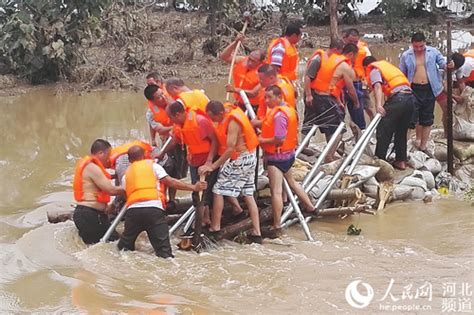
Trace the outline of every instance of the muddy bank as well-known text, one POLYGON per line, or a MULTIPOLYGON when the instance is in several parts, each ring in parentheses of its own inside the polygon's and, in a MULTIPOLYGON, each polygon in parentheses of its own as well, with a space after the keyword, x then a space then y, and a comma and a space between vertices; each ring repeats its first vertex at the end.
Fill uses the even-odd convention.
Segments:
MULTIPOLYGON (((125 16, 123 21, 114 16, 114 29, 84 48, 85 63, 77 68, 69 78, 53 84, 36 86, 32 86, 25 81, 12 75, 0 76, 0 96, 13 96, 26 93, 31 90, 42 88, 53 89, 56 95, 66 91, 83 93, 95 90, 137 90, 143 87, 144 76, 150 71, 158 71, 165 77, 177 76, 192 82, 215 82, 224 80, 228 76, 229 66, 219 60, 216 54, 233 40, 236 30, 226 25, 219 25, 217 39, 213 45, 209 45, 210 34, 206 14, 195 12, 190 13, 174 12, 154 12, 146 10, 136 16, 142 19, 131 26, 127 25, 125 16)), ((258 48, 265 49, 271 39, 281 34, 279 17, 276 13, 265 20, 256 18, 247 30, 244 45, 246 52, 258 48)), ((318 27, 309 26, 304 29, 305 35, 299 45, 300 56, 308 57, 315 48, 327 47, 329 43, 329 26, 318 27)), ((389 43, 373 42, 369 41, 374 49, 380 48, 381 56, 396 59, 401 47, 405 47, 405 43, 389 43)), ((388 34, 382 19, 378 19, 371 23, 362 23, 355 26, 363 33, 375 33, 388 34)), ((412 22, 415 28, 417 23, 422 29, 421 21, 417 20, 412 22)), ((442 30, 442 25, 437 28, 442 30)), ((347 27, 343 25, 339 29, 347 27)))

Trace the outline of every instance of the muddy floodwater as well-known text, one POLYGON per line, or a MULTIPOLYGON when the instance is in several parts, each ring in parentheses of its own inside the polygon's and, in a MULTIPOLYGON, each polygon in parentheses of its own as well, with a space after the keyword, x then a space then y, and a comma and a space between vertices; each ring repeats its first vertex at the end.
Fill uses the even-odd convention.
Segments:
MULTIPOLYGON (((145 103, 141 92, 99 92, 79 96, 72 94, 56 96, 48 89, 16 97, 0 99, 0 313, 83 313, 102 314, 123 313, 146 314, 306 314, 351 313, 397 313, 401 312, 435 314, 454 309, 472 311, 474 222, 472 206, 468 203, 452 199, 435 200, 431 205, 418 202, 392 204, 382 213, 375 216, 363 215, 340 219, 314 221, 309 224, 316 242, 307 242, 299 226, 293 226, 280 241, 267 241, 262 245, 238 245, 228 241, 217 250, 200 254, 176 251, 174 260, 157 259, 145 237, 139 240, 136 252, 118 253, 115 242, 85 247, 72 222, 46 224, 46 212, 72 209, 72 180, 75 162, 88 152, 91 142, 98 137, 105 138, 115 145, 138 138, 147 139, 148 133, 144 117, 145 103), (362 229, 361 236, 346 236, 346 229, 352 223, 362 229)), ((223 93, 210 83, 204 88, 212 98, 223 93)))

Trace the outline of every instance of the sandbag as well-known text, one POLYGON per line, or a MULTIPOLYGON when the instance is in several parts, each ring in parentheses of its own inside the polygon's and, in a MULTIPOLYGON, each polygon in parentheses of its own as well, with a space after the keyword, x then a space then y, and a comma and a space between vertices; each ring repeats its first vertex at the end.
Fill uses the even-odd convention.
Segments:
POLYGON ((421 171, 423 175, 423 178, 426 184, 428 190, 435 188, 435 180, 434 176, 431 171, 426 170, 422 170, 424 171, 421 171))
POLYGON ((453 139, 457 140, 470 141, 474 141, 474 124, 462 118, 458 117, 454 115, 453 118, 453 139))
POLYGON ((329 175, 327 175, 316 183, 316 184, 309 193, 309 194, 312 198, 317 199, 321 196, 323 192, 328 186, 333 176, 329 175))
POLYGON ((380 169, 375 176, 376 180, 380 182, 390 181, 394 181, 395 171, 391 164, 384 160, 378 159, 376 159, 373 165, 378 166, 380 169))
POLYGON ((379 189, 378 185, 366 185, 364 184, 362 188, 362 192, 367 196, 373 198, 377 198, 378 193, 378 189, 379 189))
POLYGON ((454 141, 453 147, 454 155, 462 161, 474 156, 474 144, 463 142, 458 141, 454 141))
POLYGON ((455 172, 456 177, 460 179, 463 182, 471 186, 472 186, 473 182, 474 169, 474 165, 463 165, 457 170, 455 172))
POLYGON ((375 175, 379 172, 380 168, 380 167, 371 166, 367 165, 357 165, 354 169, 354 170, 352 174, 355 178, 352 182, 358 183, 353 187, 356 187, 370 179, 373 179, 375 175))
POLYGON ((403 185, 405 185, 413 187, 419 187, 423 189, 425 191, 427 190, 427 186, 426 183, 423 178, 423 175, 419 176, 416 176, 414 173, 413 175, 402 180, 400 184, 403 185))
POLYGON ((321 167, 321 171, 322 171, 327 175, 334 175, 336 172, 340 167, 343 161, 342 159, 339 159, 332 162, 324 164, 321 167))
POLYGON ((410 153, 410 158, 408 162, 408 165, 414 169, 417 170, 424 166, 425 161, 429 158, 428 155, 423 152, 419 151, 415 151, 415 152, 410 153))
POLYGON ((414 187, 409 186, 405 185, 395 185, 393 192, 392 190, 392 195, 391 199, 394 200, 406 200, 411 198, 411 195, 414 190, 414 187))
POLYGON ((472 114, 472 107, 474 107, 474 90, 472 87, 466 86, 461 95, 463 98, 463 102, 458 103, 454 106, 453 127, 453 138, 457 140, 474 141, 474 118, 472 114))
POLYGON ((442 171, 442 167, 441 163, 438 160, 431 158, 427 160, 426 160, 424 164, 423 169, 425 169, 429 171, 433 174, 435 175, 442 171))
POLYGON ((413 187, 413 190, 411 194, 411 199, 414 200, 423 200, 425 197, 425 192, 426 192, 423 188, 419 187, 413 187))

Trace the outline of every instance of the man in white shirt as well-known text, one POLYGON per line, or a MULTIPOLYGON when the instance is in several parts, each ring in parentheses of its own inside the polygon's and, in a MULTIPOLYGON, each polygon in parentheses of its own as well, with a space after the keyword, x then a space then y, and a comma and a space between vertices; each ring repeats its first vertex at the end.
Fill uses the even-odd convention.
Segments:
POLYGON ((137 237, 142 231, 146 231, 151 244, 154 249, 157 256, 164 258, 173 257, 169 239, 169 231, 163 208, 163 194, 160 189, 160 182, 167 186, 182 190, 193 191, 201 191, 207 188, 207 182, 198 182, 195 184, 189 184, 173 178, 169 176, 161 166, 151 160, 146 160, 143 149, 138 146, 133 146, 128 151, 128 157, 131 164, 122 179, 122 185, 126 192, 127 200, 126 204, 127 208, 127 212, 125 216, 125 228, 117 246, 121 250, 134 250, 137 237))

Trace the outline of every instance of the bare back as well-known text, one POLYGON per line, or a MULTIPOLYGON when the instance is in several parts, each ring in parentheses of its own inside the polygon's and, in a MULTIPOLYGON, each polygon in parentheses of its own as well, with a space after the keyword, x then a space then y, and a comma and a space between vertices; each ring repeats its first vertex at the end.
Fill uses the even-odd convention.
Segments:
MULTIPOLYGON (((236 141, 235 150, 240 153, 247 151, 247 149, 243 133, 242 128, 239 123, 237 123, 233 118, 229 123, 228 129, 228 133, 227 137, 236 138, 236 141)), ((228 143, 230 140, 232 139, 228 139, 228 143)))

